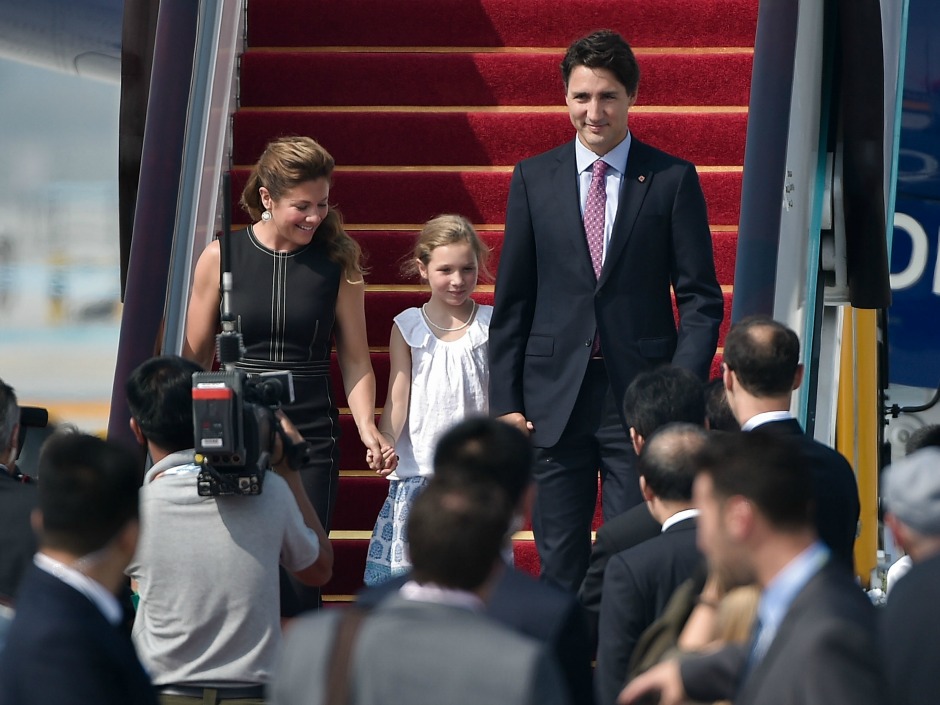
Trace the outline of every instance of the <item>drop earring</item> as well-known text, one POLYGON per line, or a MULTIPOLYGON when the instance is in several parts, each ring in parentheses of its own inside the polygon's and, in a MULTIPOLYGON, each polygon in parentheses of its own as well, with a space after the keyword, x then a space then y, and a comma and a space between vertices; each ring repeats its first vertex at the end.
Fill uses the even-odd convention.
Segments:
POLYGON ((273 216, 269 210, 265 210, 261 215, 261 220, 267 222, 271 220, 273 216))

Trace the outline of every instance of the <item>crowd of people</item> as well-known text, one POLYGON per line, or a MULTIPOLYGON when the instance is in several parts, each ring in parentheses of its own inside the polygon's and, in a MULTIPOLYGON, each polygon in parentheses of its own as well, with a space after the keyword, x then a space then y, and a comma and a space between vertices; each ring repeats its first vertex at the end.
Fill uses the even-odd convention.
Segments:
POLYGON ((616 33, 602 30, 573 42, 560 65, 575 139, 514 168, 492 308, 472 298, 479 276, 486 276, 488 250, 466 217, 444 214, 425 223, 405 268, 429 287, 428 303, 396 315, 390 334, 388 395, 380 420, 375 424, 375 379, 367 345, 361 253, 328 200, 334 159, 310 137, 285 137, 268 144, 241 194, 253 225, 230 236, 235 286, 228 301, 244 343, 240 372, 290 371, 297 398, 278 410, 268 473, 258 496, 204 496, 196 490, 201 470, 193 408, 193 375, 211 367, 222 298, 221 246, 212 242, 196 264, 183 354, 144 361, 125 383, 131 429, 149 462, 125 447, 81 433, 58 434, 44 445, 36 481, 16 470, 19 414, 14 391, 0 381, 0 595, 12 613, 0 660, 0 703, 335 704, 680 702, 910 704, 932 702, 940 686, 929 638, 940 615, 931 596, 940 559, 940 449, 920 447, 886 471, 884 488, 885 522, 912 563, 879 614, 853 578, 854 545, 860 510, 855 476, 844 456, 807 436, 789 410, 803 373, 797 334, 767 316, 739 320, 726 335, 720 376, 708 381, 723 313, 704 199, 694 166, 634 139, 627 120, 638 94, 639 68, 629 45, 616 33), (338 412, 328 373, 334 341, 348 401, 370 468, 390 482, 368 549, 363 590, 352 607, 323 610, 319 590, 334 572, 329 532, 339 479, 338 412), (538 579, 512 567, 512 536, 530 517, 542 568, 538 579), (604 521, 591 543, 599 477, 604 521))

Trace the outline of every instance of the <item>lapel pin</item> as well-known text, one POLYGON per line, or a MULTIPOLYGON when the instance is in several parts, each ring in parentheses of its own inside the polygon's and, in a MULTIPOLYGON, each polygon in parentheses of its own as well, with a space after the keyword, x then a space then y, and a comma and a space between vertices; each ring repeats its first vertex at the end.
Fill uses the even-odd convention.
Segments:
POLYGON ((641 183, 645 182, 645 175, 639 175, 638 177, 638 181, 641 183))

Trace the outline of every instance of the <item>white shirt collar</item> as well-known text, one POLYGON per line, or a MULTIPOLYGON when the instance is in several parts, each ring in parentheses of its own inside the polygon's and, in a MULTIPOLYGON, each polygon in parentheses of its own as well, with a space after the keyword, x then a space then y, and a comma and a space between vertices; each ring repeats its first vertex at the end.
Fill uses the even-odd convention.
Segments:
POLYGON ((39 552, 34 555, 34 562, 37 567, 70 586, 88 598, 99 610, 109 623, 115 626, 119 625, 123 617, 123 611, 116 597, 111 592, 98 582, 74 568, 52 558, 44 553, 39 552))
POLYGON ((699 509, 695 508, 689 508, 691 509, 682 510, 674 514, 663 522, 661 532, 665 532, 670 527, 686 519, 698 517, 699 513, 699 509))
POLYGON ((789 420, 794 418, 789 411, 770 411, 757 414, 746 421, 741 428, 742 431, 750 431, 762 425, 767 423, 785 420, 789 420))
POLYGON ((593 166, 595 160, 602 159, 612 168, 618 171, 621 175, 625 173, 626 164, 633 136, 628 132, 624 140, 602 157, 600 157, 583 145, 576 136, 575 141, 576 162, 578 174, 582 173, 593 166))
POLYGON ((399 593, 403 598, 408 600, 440 604, 463 608, 478 612, 484 610, 484 603, 478 596, 472 593, 455 589, 442 587, 431 583, 420 584, 412 580, 406 583, 400 588, 399 593))

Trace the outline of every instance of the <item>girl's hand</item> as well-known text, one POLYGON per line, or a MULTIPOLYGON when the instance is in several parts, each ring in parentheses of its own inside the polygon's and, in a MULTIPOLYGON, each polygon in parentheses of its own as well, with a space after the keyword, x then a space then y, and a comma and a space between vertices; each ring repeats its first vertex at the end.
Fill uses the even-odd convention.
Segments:
POLYGON ((381 457, 377 459, 371 449, 366 451, 366 461, 369 468, 375 471, 379 475, 384 477, 392 473, 397 466, 398 462, 398 458, 392 446, 382 446, 381 457))

